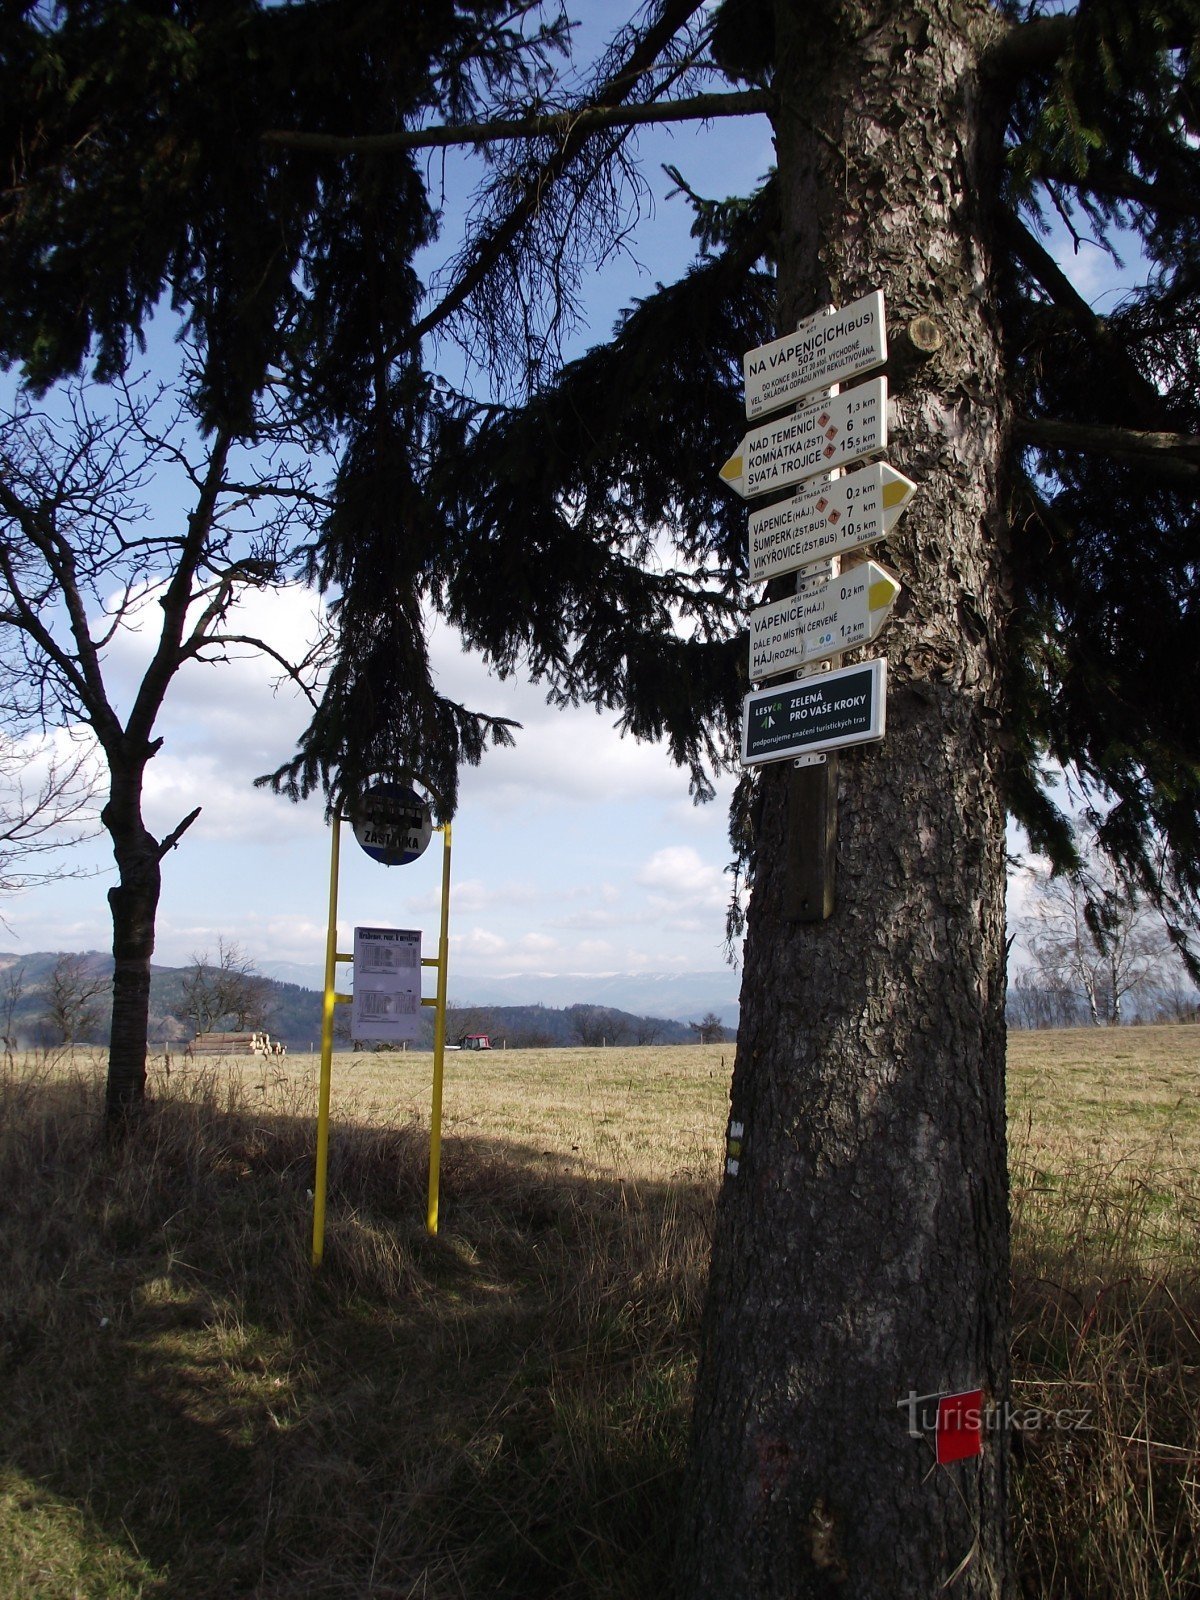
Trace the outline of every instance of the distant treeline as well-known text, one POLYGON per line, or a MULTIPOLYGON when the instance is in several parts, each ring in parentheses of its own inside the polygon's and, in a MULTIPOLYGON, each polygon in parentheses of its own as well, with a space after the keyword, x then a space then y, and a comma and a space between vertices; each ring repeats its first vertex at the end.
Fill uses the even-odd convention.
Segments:
MULTIPOLYGON (((562 1009, 540 1005, 471 1007, 450 1006, 447 1017, 447 1037, 452 1043, 468 1033, 487 1033, 495 1044, 505 1043, 510 1049, 565 1046, 641 1045, 693 1043, 732 1040, 736 1031, 722 1026, 714 1015, 692 1022, 638 1015, 606 1006, 577 1004, 562 1009)), ((432 1037, 432 1007, 426 1020, 432 1037)))

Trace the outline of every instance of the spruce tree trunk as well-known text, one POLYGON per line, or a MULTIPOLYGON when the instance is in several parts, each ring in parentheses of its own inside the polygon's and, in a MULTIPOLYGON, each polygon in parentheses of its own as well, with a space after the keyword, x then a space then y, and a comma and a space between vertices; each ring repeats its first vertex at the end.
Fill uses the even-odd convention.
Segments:
POLYGON ((1006 1515, 1007 1441, 1001 1428, 986 1429, 981 1458, 935 1466, 932 1435, 910 1437, 907 1396, 981 1389, 990 1407, 1007 1400, 1008 1252, 1004 1085, 1004 816, 999 790, 1005 549, 1001 460, 1005 421, 996 326, 989 312, 989 257, 973 198, 996 183, 1000 128, 982 103, 974 65, 995 21, 986 0, 833 0, 812 7, 778 0, 776 78, 783 237, 780 264, 780 332, 819 307, 883 288, 893 345, 891 461, 916 481, 920 492, 878 555, 905 587, 884 639, 890 675, 886 742, 839 758, 836 906, 828 922, 792 921, 785 873, 790 787, 807 780, 784 762, 764 771, 731 1117, 745 1128, 737 1174, 723 1178, 697 1388, 693 1456, 678 1562, 680 1600, 787 1600, 794 1596, 901 1600, 1008 1594, 1012 1580, 1006 1515), (902 366, 894 334, 919 315, 934 319, 943 342, 931 359, 902 366))
POLYGON ((144 1101, 151 972, 156 916, 161 884, 160 843, 147 831, 141 817, 141 769, 133 773, 113 772, 111 793, 101 817, 111 837, 118 868, 118 883, 108 893, 113 925, 113 997, 106 1099, 107 1120, 110 1128, 121 1126, 139 1111, 144 1101))

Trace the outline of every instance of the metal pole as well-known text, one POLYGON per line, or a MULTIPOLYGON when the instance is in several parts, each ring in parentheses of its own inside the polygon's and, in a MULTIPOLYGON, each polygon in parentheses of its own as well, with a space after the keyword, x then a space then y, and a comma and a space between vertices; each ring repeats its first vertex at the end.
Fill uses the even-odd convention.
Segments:
POLYGON ((439 934, 437 992, 434 1037, 434 1058, 428 1191, 427 1232, 436 1236, 438 1229, 443 1072, 444 1060, 448 962, 448 938, 451 844, 451 825, 448 821, 442 828, 444 839, 440 930, 439 934))
POLYGON ((322 1264, 324 1248, 328 1153, 328 1138, 334 1022, 337 953, 336 948, 337 910, 341 815, 339 810, 333 815, 332 828, 329 904, 322 1019, 321 1058, 313 1214, 312 1265, 315 1270, 322 1264))

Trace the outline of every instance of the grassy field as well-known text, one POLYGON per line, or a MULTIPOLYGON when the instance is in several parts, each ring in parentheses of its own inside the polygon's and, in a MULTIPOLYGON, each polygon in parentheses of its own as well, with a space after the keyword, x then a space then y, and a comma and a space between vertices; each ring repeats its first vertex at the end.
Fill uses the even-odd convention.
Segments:
MULTIPOLYGON (((667 1585, 672 1498, 678 1494, 697 1324, 733 1053, 727 1045, 448 1055, 441 1234, 423 1232, 431 1061, 428 1055, 336 1057, 328 1254, 317 1279, 308 1268, 315 1070, 313 1059, 153 1069, 154 1114, 119 1154, 99 1151, 99 1067, 91 1062, 28 1062, 0 1078, 0 1366, 6 1419, 0 1467, 0 1595, 18 1600, 204 1600, 210 1596, 661 1600, 667 1585)), ((1200 1181, 1200 1028, 1014 1034, 1010 1048, 1016 1397, 1023 1406, 1088 1411, 1083 1432, 1024 1431, 1018 1440, 1016 1527, 1027 1595, 1173 1597, 1200 1591, 1200 1181)))

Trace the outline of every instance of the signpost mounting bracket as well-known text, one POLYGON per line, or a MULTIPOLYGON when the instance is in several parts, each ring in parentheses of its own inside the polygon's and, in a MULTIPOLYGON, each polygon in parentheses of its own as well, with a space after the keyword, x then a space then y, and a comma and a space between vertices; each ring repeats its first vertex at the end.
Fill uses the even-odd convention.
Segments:
POLYGON ((787 774, 787 854, 784 888, 784 915, 793 922, 822 922, 832 916, 835 906, 838 760, 836 752, 830 752, 817 763, 812 757, 799 757, 787 774))

